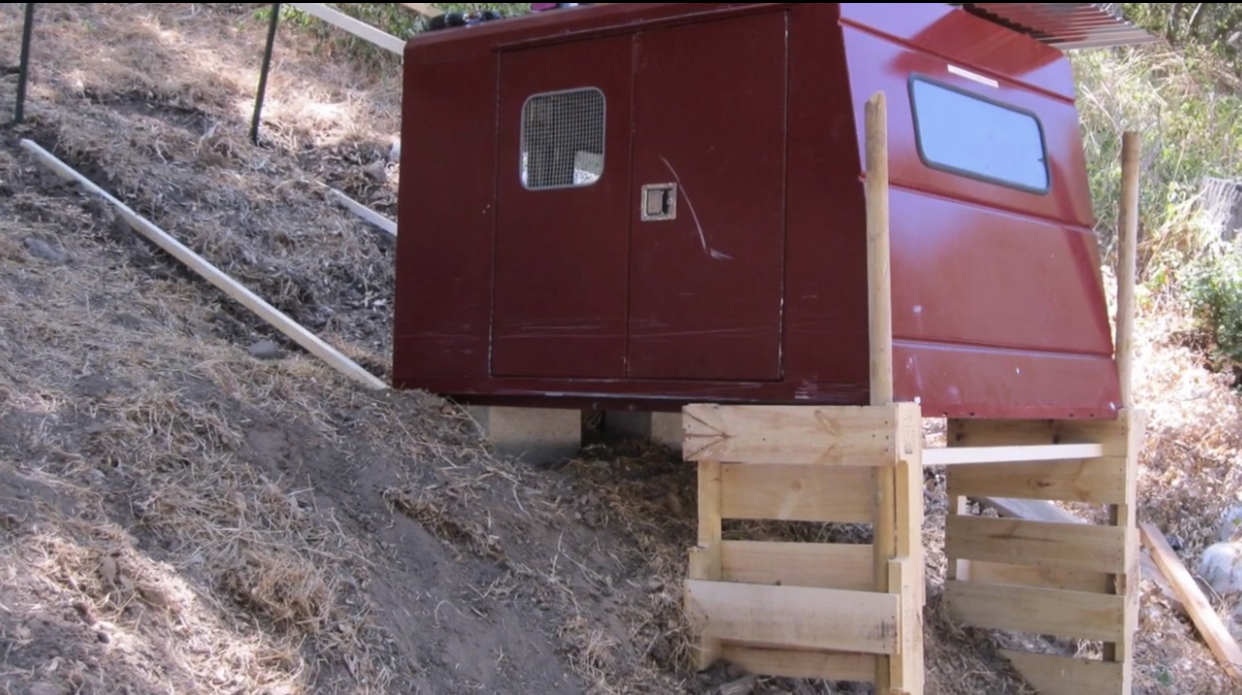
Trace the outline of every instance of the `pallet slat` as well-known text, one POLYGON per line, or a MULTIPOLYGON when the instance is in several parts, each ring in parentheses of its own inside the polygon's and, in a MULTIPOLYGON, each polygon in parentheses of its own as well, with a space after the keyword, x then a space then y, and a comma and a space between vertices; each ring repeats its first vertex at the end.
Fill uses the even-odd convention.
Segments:
POLYGON ((781 649, 725 643, 722 653, 725 659, 740 666, 750 672, 778 677, 801 679, 818 679, 836 681, 871 682, 875 672, 877 656, 868 654, 781 649))
POLYGON ((965 466, 957 468, 952 472, 956 494, 969 497, 995 497, 1053 501, 1073 501, 1095 504, 1119 504, 1124 502, 1126 487, 1126 459, 1118 457, 1047 462, 1027 462, 965 466))
POLYGON ((881 654, 897 654, 899 597, 891 594, 816 588, 773 586, 707 581, 690 579, 685 582, 687 617, 697 633, 721 640, 754 642, 806 649, 881 654))
POLYGON ((1128 678, 1123 664, 1118 663, 1008 650, 1001 650, 1001 654, 1011 661, 1015 667, 1041 695, 1100 695, 1106 693, 1130 693, 1128 678))
POLYGON ((956 581, 946 581, 944 592, 945 600, 955 621, 978 628, 1006 630, 1061 637, 1116 642, 1123 638, 1125 597, 1113 595, 956 581))
POLYGON ((1009 462, 1049 461, 1086 458, 1096 458, 1103 455, 1104 449, 1103 445, 1092 443, 1079 444, 1044 444, 1030 445, 929 448, 923 450, 923 462, 924 466, 949 465, 973 465, 1009 462))
POLYGON ((1092 572, 1123 574, 1128 570, 1125 555, 1127 530, 1119 527, 1076 524, 1064 524, 956 515, 946 518, 945 552, 952 559, 978 560, 1092 572))
POLYGON ((1002 584, 1094 593, 1107 593, 1111 584, 1109 575, 1101 572, 1085 572, 1046 567, 1037 567, 1026 565, 973 560, 966 564, 966 576, 959 575, 957 579, 987 584, 1002 584))
POLYGON ((683 454, 688 462, 706 459, 752 464, 824 464, 846 466, 882 466, 895 464, 899 449, 908 454, 912 447, 902 446, 894 432, 902 410, 918 409, 916 405, 812 407, 802 406, 730 406, 691 404, 683 408, 684 433, 683 454))
POLYGON ((721 517, 727 519, 772 520, 848 523, 868 523, 872 522, 873 497, 859 493, 871 489, 871 469, 858 467, 828 467, 777 464, 754 466, 749 464, 721 463, 722 483, 721 517))
POLYGON ((722 580, 746 583, 864 591, 871 589, 873 581, 872 545, 830 544, 792 542, 724 541, 721 546, 722 580))

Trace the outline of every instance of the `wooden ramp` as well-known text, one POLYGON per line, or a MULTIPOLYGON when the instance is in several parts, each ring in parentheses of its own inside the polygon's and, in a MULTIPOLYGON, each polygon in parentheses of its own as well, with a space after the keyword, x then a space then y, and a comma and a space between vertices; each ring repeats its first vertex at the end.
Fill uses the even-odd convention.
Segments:
POLYGON ((705 668, 722 657, 756 674, 876 683, 878 693, 923 694, 923 645, 924 566, 921 542, 922 506, 921 415, 915 404, 854 407, 784 407, 693 405, 684 408, 685 457, 698 465, 699 537, 691 553, 684 605, 699 640, 699 664, 705 668), (722 540, 722 521, 735 519, 871 524, 875 536, 871 545, 722 540))

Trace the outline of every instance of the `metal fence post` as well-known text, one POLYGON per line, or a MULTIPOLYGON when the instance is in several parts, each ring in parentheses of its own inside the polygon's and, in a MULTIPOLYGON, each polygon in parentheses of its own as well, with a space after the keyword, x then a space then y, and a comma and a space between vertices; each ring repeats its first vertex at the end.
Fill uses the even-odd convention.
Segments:
POLYGON ((26 3, 25 13, 21 43, 21 48, 15 110, 14 115, 14 122, 20 124, 24 119, 24 104, 26 95, 29 72, 30 52, 33 24, 35 3, 26 3))
POLYGON ((250 138, 253 144, 258 144, 259 127, 269 71, 280 14, 281 2, 272 3, 272 13, 269 25, 257 92, 256 97, 250 132, 250 138))

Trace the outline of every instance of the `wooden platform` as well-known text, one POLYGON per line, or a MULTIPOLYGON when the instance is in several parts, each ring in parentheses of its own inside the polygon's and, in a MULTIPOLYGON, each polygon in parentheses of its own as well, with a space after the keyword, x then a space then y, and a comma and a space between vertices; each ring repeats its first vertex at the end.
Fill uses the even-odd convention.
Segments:
POLYGON ((921 420, 918 405, 903 404, 886 406, 840 407, 686 406, 684 456, 698 464, 699 539, 691 554, 685 593, 686 610, 699 637, 699 664, 705 667, 722 657, 757 674, 877 683, 877 692, 923 693, 922 617, 924 601, 924 568, 921 540, 922 519, 921 420), (875 541, 866 545, 722 540, 722 521, 732 519, 855 523, 872 525, 875 541))

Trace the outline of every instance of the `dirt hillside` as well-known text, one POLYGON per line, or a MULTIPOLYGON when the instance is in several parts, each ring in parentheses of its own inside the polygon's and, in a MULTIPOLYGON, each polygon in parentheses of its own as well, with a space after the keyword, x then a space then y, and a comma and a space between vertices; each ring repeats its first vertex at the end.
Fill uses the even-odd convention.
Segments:
MULTIPOLYGON (((556 469, 522 466, 489 452, 463 410, 425 393, 364 393, 124 226, 100 201, 46 172, 17 143, 24 137, 39 143, 383 379, 389 372, 393 242, 328 201, 321 186, 331 184, 391 218, 399 173, 389 154, 399 127, 399 68, 346 60, 291 26, 282 26, 259 148, 246 135, 265 27, 254 4, 39 4, 27 123, 0 126, 0 630, 0 689, 22 695, 67 693, 204 694, 707 693, 740 673, 692 671, 678 592, 695 521, 693 470, 673 451, 640 442, 599 444, 556 469)), ((1179 538, 1189 563, 1215 530, 1214 515, 1238 492, 1238 399, 1183 346, 1165 341, 1175 316, 1153 304, 1144 320, 1139 395, 1153 409, 1153 443, 1146 454, 1142 514, 1179 538)), ((933 470, 927 484, 929 695, 1029 693, 995 652, 1012 637, 954 627, 941 612, 943 484, 933 470)), ((1203 695, 1232 692, 1190 626, 1147 590, 1144 599, 1138 693, 1203 695)), ((13 104, 22 3, 0 5, 0 109, 13 104)), ((863 693, 840 684, 759 681, 756 693, 863 693)), ((805 539, 826 530, 772 526, 749 531, 805 539)), ((1097 647, 1047 643, 1063 653, 1097 647)))

